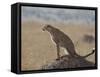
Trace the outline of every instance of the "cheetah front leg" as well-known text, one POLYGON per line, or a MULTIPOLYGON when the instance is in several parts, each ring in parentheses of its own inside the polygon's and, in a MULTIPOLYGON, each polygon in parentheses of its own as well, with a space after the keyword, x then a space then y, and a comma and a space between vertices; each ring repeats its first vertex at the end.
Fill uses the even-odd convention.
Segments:
POLYGON ((59 45, 56 45, 57 49, 57 60, 61 59, 60 58, 60 49, 59 45))

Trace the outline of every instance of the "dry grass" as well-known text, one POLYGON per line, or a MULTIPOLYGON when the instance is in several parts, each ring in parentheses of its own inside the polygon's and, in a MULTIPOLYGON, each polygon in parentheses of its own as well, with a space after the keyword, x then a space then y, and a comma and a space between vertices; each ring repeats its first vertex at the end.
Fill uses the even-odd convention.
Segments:
MULTIPOLYGON (((35 21, 33 22, 29 21, 31 22, 23 22, 22 25, 22 55, 21 59, 22 63, 21 64, 22 68, 20 69, 25 70, 36 70, 40 69, 41 66, 46 64, 52 61, 57 58, 56 53, 56 48, 54 44, 52 42, 48 33, 47 32, 43 32, 42 29, 44 23, 45 25, 45 22, 39 22, 35 21)), ((95 43, 89 44, 85 42, 82 41, 82 37, 86 34, 90 34, 94 36, 95 36, 94 33, 95 35, 94 31, 95 32, 94 26, 90 27, 91 26, 84 26, 84 24, 80 25, 68 24, 55 23, 57 24, 51 23, 53 25, 58 28, 69 36, 73 41, 74 42, 77 53, 81 55, 85 55, 91 52, 91 50, 95 45, 95 43), (78 44, 77 42, 78 40, 78 44)), ((87 60, 94 62, 95 62, 95 55, 92 55, 88 57, 87 60)), ((63 55, 66 53, 62 52, 60 53, 63 55)), ((63 51, 62 49, 61 51, 63 51)))

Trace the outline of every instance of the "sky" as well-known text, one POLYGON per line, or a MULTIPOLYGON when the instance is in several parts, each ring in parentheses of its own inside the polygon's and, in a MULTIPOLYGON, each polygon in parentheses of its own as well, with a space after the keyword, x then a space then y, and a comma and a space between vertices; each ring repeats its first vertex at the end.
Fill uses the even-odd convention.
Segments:
POLYGON ((79 23, 94 24, 95 22, 95 11, 94 10, 90 10, 76 9, 66 9, 68 8, 64 9, 56 8, 52 8, 38 7, 23 6, 22 7, 21 9, 22 21, 32 21, 34 19, 46 21, 58 22, 62 22, 66 23, 70 22, 73 23, 77 23, 75 22, 79 23))

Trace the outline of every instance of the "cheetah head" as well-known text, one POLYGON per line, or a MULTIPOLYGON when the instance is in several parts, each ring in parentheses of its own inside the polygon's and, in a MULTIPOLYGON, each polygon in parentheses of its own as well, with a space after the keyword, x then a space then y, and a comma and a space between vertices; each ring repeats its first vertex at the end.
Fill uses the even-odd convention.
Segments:
POLYGON ((52 26, 47 24, 48 25, 46 25, 41 29, 44 31, 50 31, 52 28, 52 26))

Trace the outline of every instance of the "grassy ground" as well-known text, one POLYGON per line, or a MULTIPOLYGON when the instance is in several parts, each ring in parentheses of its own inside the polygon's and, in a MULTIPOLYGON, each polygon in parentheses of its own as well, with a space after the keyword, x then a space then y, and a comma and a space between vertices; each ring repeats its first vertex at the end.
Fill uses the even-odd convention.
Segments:
MULTIPOLYGON (((36 70, 40 69, 41 66, 46 64, 49 63, 55 59, 56 59, 57 55, 56 57, 56 48, 54 44, 52 42, 48 33, 47 32, 43 32, 42 29, 43 25, 48 22, 39 22, 35 21, 33 22, 29 21, 31 22, 22 22, 22 53, 21 51, 22 55, 21 60, 22 61, 21 66, 22 66, 22 70, 36 70)), ((76 50, 79 55, 85 55, 89 53, 90 53, 92 48, 95 47, 95 43, 88 44, 90 43, 85 42, 82 40, 84 35, 87 34, 89 34, 95 36, 94 33, 95 35, 94 31, 95 32, 94 26, 89 26, 82 24, 83 25, 79 24, 78 25, 72 24, 67 24, 55 23, 57 24, 51 23, 51 25, 53 25, 58 28, 70 37, 73 41, 75 45, 76 50)), ((92 55, 88 57, 87 60, 92 61, 90 62, 95 62, 95 55, 92 55)), ((64 55, 63 49, 61 49, 61 55, 64 55)))

